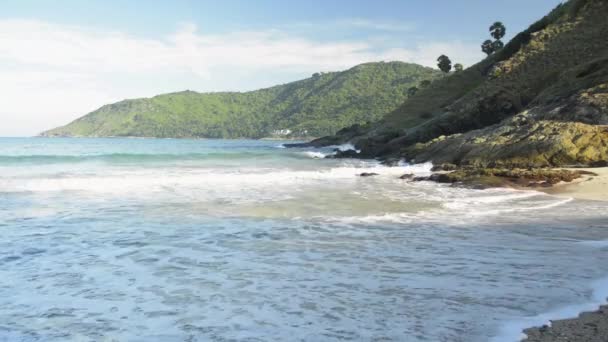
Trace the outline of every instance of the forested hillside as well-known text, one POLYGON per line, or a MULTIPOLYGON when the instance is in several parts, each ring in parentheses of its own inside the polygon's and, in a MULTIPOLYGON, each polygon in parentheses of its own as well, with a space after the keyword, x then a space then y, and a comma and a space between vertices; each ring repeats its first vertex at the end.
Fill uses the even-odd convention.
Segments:
POLYGON ((342 72, 318 73, 304 80, 250 92, 200 93, 189 91, 161 95, 150 98, 127 100, 105 106, 67 125, 42 133, 43 136, 121 136, 186 138, 190 137, 213 138, 311 137, 332 134, 341 128, 354 124, 377 121, 385 114, 394 110, 408 98, 407 90, 425 80, 432 80, 441 76, 439 71, 413 64, 399 62, 363 64, 342 72))

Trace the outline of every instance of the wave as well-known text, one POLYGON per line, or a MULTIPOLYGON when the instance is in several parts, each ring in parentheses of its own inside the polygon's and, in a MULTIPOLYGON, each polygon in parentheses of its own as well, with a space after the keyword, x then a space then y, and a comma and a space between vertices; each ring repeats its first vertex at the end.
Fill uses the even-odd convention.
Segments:
POLYGON ((577 317, 580 313, 597 310, 600 306, 605 304, 608 297, 608 277, 597 280, 591 284, 592 295, 588 302, 580 304, 566 306, 547 312, 534 316, 522 318, 507 322, 502 327, 498 335, 491 340, 493 342, 507 342, 520 341, 528 336, 522 330, 532 327, 536 327, 546 325, 551 326, 551 320, 557 320, 573 318, 577 317))
POLYGON ((347 144, 327 146, 328 147, 321 148, 314 151, 305 151, 301 153, 309 158, 318 159, 322 159, 327 157, 336 155, 337 151, 343 152, 352 150, 360 154, 360 150, 357 150, 353 144, 347 143, 347 144), (330 152, 321 152, 323 151, 332 151, 330 152))
POLYGON ((216 188, 221 185, 238 187, 244 185, 257 188, 266 188, 269 184, 278 185, 287 185, 311 182, 318 182, 322 184, 327 180, 337 180, 358 181, 357 175, 365 172, 378 174, 378 178, 384 178, 389 177, 396 180, 405 173, 423 174, 430 172, 431 164, 412 165, 405 167, 387 167, 375 162, 364 162, 358 166, 346 165, 340 167, 312 170, 294 170, 290 169, 262 168, 253 165, 249 168, 243 167, 237 169, 223 168, 203 168, 199 169, 183 168, 173 171, 165 169, 142 169, 133 171, 115 170, 105 170, 97 175, 75 174, 59 174, 41 177, 36 176, 26 177, 0 178, 0 191, 4 192, 81 190, 85 191, 114 192, 151 191, 157 188, 175 187, 198 188, 216 188))
POLYGON ((310 158, 317 159, 322 159, 328 156, 333 155, 333 153, 326 154, 326 153, 314 151, 304 151, 306 152, 302 152, 302 154, 310 158))
POLYGON ((459 197, 454 197, 443 204, 444 208, 457 211, 469 208, 484 208, 484 210, 472 211, 471 215, 480 217, 517 212, 532 211, 554 208, 571 202, 574 198, 559 198, 545 194, 541 192, 530 190, 496 189, 482 190, 480 195, 468 197, 463 196, 459 197), (497 207, 496 204, 508 204, 504 207, 497 207))
POLYGON ((355 152, 360 153, 360 150, 359 149, 358 151, 354 145, 350 143, 345 143, 347 144, 337 145, 332 147, 343 152, 351 150, 357 151, 355 152))

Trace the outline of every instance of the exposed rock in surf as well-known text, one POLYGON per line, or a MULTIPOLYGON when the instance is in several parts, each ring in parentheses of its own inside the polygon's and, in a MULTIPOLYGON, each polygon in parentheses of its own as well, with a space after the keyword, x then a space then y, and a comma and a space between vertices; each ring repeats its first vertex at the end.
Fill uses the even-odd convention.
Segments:
POLYGON ((348 150, 344 151, 336 150, 335 154, 332 156, 335 158, 359 158, 359 154, 357 151, 353 150, 348 150))
POLYGON ((477 188, 506 187, 549 187, 562 182, 571 182, 579 178, 584 175, 592 175, 594 174, 583 170, 578 171, 547 169, 513 169, 481 168, 468 167, 466 168, 460 168, 454 171, 445 173, 435 173, 427 177, 416 177, 412 179, 415 181, 432 181, 440 183, 455 184, 477 188))
POLYGON ((410 180, 414 178, 414 174, 410 174, 412 173, 408 174, 405 174, 399 177, 399 179, 406 180, 410 180))
POLYGON ((357 176, 364 177, 371 177, 379 175, 378 173, 371 173, 365 172, 360 174, 357 176))

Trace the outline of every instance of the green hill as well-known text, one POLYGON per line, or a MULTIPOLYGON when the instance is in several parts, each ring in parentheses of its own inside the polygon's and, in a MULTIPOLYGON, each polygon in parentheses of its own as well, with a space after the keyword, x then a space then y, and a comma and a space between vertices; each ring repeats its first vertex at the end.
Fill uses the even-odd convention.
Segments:
POLYGON ((418 162, 451 163, 460 165, 522 167, 574 165, 599 165, 608 161, 608 38, 608 0, 570 0, 556 8, 549 14, 516 36, 501 50, 472 67, 436 81, 429 87, 419 92, 377 123, 343 129, 338 134, 311 142, 315 146, 349 141, 361 149, 361 157, 404 158, 418 162))
POLYGON ((150 98, 127 100, 104 106, 67 125, 42 133, 41 136, 73 136, 82 137, 123 136, 187 138, 191 137, 212 138, 259 138, 276 136, 289 137, 321 136, 335 133, 339 129, 353 124, 377 121, 385 114, 394 110, 407 99, 407 88, 417 85, 423 80, 431 80, 442 76, 439 71, 413 64, 399 62, 363 64, 342 72, 321 73, 304 80, 250 92, 200 93, 189 91, 161 95, 150 98))

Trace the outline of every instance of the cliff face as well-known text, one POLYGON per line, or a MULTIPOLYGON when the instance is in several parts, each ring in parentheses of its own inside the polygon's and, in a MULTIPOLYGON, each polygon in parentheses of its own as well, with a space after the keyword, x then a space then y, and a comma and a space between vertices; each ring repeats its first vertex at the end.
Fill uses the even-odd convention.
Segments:
POLYGON ((330 139, 334 141, 347 140, 355 143, 363 157, 405 158, 418 162, 429 161, 481 166, 500 165, 513 167, 526 166, 594 165, 608 160, 608 65, 608 0, 572 0, 557 8, 548 15, 517 36, 500 51, 468 69, 436 81, 427 89, 420 92, 374 126, 344 130, 330 139))

